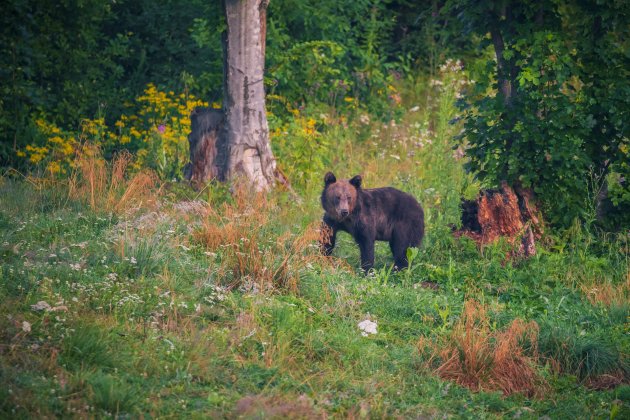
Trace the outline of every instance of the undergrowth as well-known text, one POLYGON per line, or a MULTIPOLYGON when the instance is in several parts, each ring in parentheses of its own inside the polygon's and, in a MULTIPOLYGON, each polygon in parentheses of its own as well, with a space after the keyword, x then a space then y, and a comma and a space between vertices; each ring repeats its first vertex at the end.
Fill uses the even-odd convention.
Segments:
POLYGON ((70 180, 38 180, 7 172, 0 181, 0 416, 10 418, 51 417, 435 417, 478 418, 509 417, 628 417, 630 394, 628 383, 628 283, 630 279, 627 232, 612 237, 580 225, 567 232, 549 232, 534 258, 516 262, 506 260, 506 243, 491 244, 480 250, 470 239, 452 237, 450 224, 458 224, 460 196, 473 197, 479 185, 463 171, 462 158, 449 142, 460 126, 447 123, 456 117, 450 75, 443 75, 444 84, 422 83, 417 105, 410 102, 402 120, 385 124, 374 118, 333 123, 319 134, 330 147, 319 162, 344 178, 361 172, 366 188, 391 185, 415 195, 426 209, 427 235, 421 249, 412 251, 410 270, 394 273, 388 244, 377 243, 374 275, 366 278, 359 270, 359 252, 350 235, 340 234, 332 258, 321 257, 317 246, 323 173, 294 192, 279 191, 253 196, 244 188, 211 184, 198 193, 178 184, 158 185, 149 173, 128 173, 129 156, 123 154, 108 164, 95 155, 82 155, 70 180), (371 324, 370 334, 358 326, 371 324))
POLYGON ((465 302, 461 317, 456 323, 444 343, 429 341, 423 336, 418 344, 420 352, 429 351, 431 355, 429 362, 438 364, 434 371, 442 378, 452 380, 461 385, 474 390, 500 391, 507 395, 514 393, 522 393, 531 397, 540 397, 546 390, 546 383, 536 369, 537 347, 539 328, 535 321, 525 322, 519 318, 515 319, 502 330, 492 332, 486 307, 473 300, 469 300, 465 302))
POLYGON ((292 207, 283 206, 277 198, 253 192, 242 186, 234 191, 231 202, 224 202, 216 209, 208 207, 200 229, 193 234, 194 238, 203 245, 216 260, 218 267, 217 275, 221 283, 231 288, 239 288, 254 289, 258 291, 286 290, 297 293, 301 274, 304 269, 317 265, 326 266, 328 261, 320 255, 316 242, 319 237, 319 223, 313 222, 297 232, 291 230, 292 226, 288 224, 284 228, 278 229, 285 222, 291 219, 290 212, 292 207))

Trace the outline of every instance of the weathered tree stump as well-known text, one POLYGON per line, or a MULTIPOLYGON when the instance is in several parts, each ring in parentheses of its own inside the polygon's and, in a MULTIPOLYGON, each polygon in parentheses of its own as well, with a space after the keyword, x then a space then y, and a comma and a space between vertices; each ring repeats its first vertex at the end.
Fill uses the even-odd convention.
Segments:
POLYGON ((204 184, 208 181, 214 179, 221 181, 225 181, 225 155, 224 114, 222 110, 201 107, 194 110, 191 114, 191 132, 188 137, 190 149, 190 161, 184 169, 184 175, 186 179, 190 181, 193 187, 197 188, 204 184))
POLYGON ((533 202, 533 191, 519 187, 511 188, 506 182, 502 182, 501 188, 482 190, 476 200, 463 200, 461 205, 462 211, 462 228, 454 232, 457 237, 464 235, 472 238, 480 247, 493 242, 503 237, 515 246, 511 253, 511 257, 528 257, 536 254, 535 240, 541 236, 544 227, 540 216, 533 202))

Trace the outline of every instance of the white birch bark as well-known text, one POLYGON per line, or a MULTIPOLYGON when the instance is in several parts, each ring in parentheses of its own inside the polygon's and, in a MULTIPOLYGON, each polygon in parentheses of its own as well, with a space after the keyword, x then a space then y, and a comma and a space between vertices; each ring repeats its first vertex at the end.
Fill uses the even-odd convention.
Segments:
POLYGON ((224 103, 227 142, 227 169, 226 174, 228 179, 244 177, 259 191, 268 189, 274 184, 276 164, 269 142, 269 132, 266 114, 263 78, 264 66, 264 35, 261 17, 265 18, 268 0, 224 0, 227 25, 226 49, 225 94, 224 103))

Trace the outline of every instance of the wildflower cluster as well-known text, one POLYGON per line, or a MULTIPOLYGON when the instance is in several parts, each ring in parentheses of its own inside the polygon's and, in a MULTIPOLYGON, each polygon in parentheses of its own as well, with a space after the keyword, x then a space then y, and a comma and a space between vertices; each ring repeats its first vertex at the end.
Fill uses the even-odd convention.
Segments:
POLYGON ((26 158, 29 163, 34 165, 43 164, 47 172, 52 175, 66 174, 71 165, 72 159, 78 143, 73 133, 64 131, 53 123, 49 123, 44 118, 40 118, 35 121, 35 127, 40 136, 44 138, 43 145, 31 144, 26 146, 24 149, 17 152, 18 156, 26 158))
POLYGON ((117 132, 112 134, 111 138, 119 144, 132 143, 137 149, 137 167, 150 167, 155 170, 161 178, 176 176, 187 160, 188 152, 187 136, 190 131, 190 114, 195 107, 208 106, 207 103, 185 94, 176 95, 173 91, 162 92, 153 84, 149 84, 142 95, 135 99, 140 108, 136 115, 128 116, 123 115, 115 124, 117 132))
POLYGON ((439 68, 440 79, 431 79, 429 82, 429 86, 439 91, 444 91, 453 92, 455 96, 455 99, 462 99, 464 91, 467 86, 476 84, 474 80, 469 80, 463 71, 464 69, 463 63, 459 59, 455 60, 448 58, 439 68))
POLYGON ((213 306, 218 303, 224 301, 227 297, 228 290, 222 286, 216 285, 210 283, 206 283, 205 288, 208 294, 203 297, 203 299, 208 305, 213 306))
POLYGON ((29 164, 44 165, 46 171, 52 175, 66 175, 75 165, 75 159, 82 144, 93 144, 108 150, 127 149, 136 153, 137 158, 133 169, 149 168, 154 169, 161 178, 173 177, 180 173, 183 166, 187 160, 188 152, 187 136, 190 131, 190 113, 195 107, 209 105, 189 94, 177 94, 172 91, 166 92, 161 91, 153 84, 149 84, 143 93, 136 100, 137 112, 130 115, 123 114, 110 128, 106 123, 104 118, 88 119, 81 120, 81 129, 77 132, 65 131, 41 117, 35 121, 36 130, 42 140, 34 144, 27 145, 23 150, 18 150, 18 156, 25 158, 29 164))
POLYGON ((327 114, 321 114, 316 117, 309 115, 288 106, 293 118, 283 122, 275 122, 272 116, 271 121, 272 128, 270 132, 270 138, 274 152, 279 162, 283 163, 283 169, 294 185, 306 185, 314 174, 318 176, 325 168, 324 158, 329 150, 329 144, 319 131, 328 121, 327 114))

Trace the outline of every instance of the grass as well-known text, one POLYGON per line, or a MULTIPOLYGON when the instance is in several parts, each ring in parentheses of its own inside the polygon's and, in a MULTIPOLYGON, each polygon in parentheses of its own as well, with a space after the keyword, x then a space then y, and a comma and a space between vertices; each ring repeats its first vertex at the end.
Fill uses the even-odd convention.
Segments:
POLYGON ((471 240, 452 237, 448 224, 457 223, 460 195, 472 196, 478 187, 465 173, 448 140, 459 127, 447 124, 455 115, 452 91, 425 99, 434 105, 408 114, 394 127, 374 122, 368 131, 378 137, 356 138, 352 121, 348 128, 333 126, 323 135, 330 136, 329 168, 343 178, 362 172, 366 187, 392 185, 414 194, 426 207, 427 233, 423 247, 414 253, 410 271, 392 273, 389 245, 378 243, 374 277, 360 275, 358 249, 349 236, 341 233, 332 259, 319 256, 316 242, 321 211, 318 198, 322 186, 314 183, 295 195, 280 191, 252 197, 245 191, 212 184, 199 196, 176 184, 130 189, 135 177, 117 176, 115 166, 77 172, 75 183, 43 182, 6 175, 0 181, 0 418, 51 417, 379 417, 534 418, 593 417, 625 418, 630 415, 628 377, 628 237, 600 235, 577 226, 568 232, 549 233, 536 256, 516 263, 505 259, 510 244, 496 243, 479 251, 471 240), (363 337, 357 324, 367 319, 377 323, 377 333, 363 337), (42 300, 57 310, 31 308, 42 300))
POLYGON ((503 330, 491 331, 486 307, 473 300, 469 300, 465 302, 461 317, 456 323, 444 343, 428 341, 426 337, 421 337, 418 347, 421 353, 428 349, 432 353, 430 359, 436 358, 440 362, 434 371, 442 378, 452 380, 461 385, 476 391, 482 390, 499 391, 506 395, 521 393, 530 397, 540 397, 546 390, 546 384, 536 369, 538 335, 539 329, 535 321, 525 322, 520 319, 515 319, 503 330))

